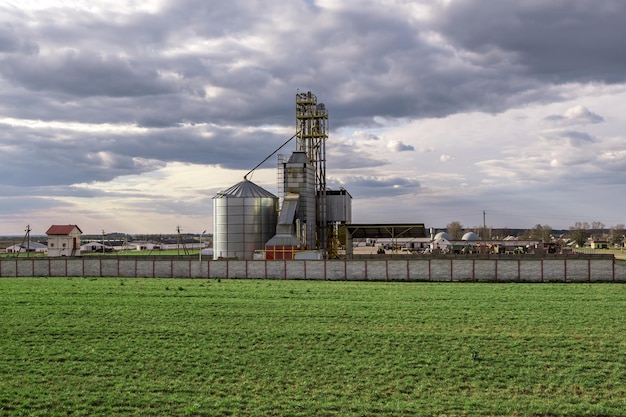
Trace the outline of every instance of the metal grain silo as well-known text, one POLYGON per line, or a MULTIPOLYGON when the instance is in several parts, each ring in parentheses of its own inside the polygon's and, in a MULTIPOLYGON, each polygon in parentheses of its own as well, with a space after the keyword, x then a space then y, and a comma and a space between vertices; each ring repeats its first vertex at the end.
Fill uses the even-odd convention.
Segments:
POLYGON ((219 193, 213 198, 214 252, 214 259, 225 258, 235 258, 243 260, 252 260, 256 250, 265 249, 265 243, 275 235, 277 222, 278 197, 248 180, 245 180, 219 193))

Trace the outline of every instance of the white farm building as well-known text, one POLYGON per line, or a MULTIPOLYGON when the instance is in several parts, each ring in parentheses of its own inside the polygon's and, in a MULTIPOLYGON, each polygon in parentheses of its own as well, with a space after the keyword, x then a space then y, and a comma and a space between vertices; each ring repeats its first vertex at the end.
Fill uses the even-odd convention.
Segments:
POLYGON ((81 239, 82 231, 77 225, 52 225, 45 234, 48 236, 48 256, 52 257, 65 256, 80 256, 81 239))
POLYGON ((45 253, 47 250, 47 245, 37 242, 23 242, 25 243, 15 244, 10 246, 5 249, 6 253, 15 253, 13 254, 30 252, 41 253, 45 253))

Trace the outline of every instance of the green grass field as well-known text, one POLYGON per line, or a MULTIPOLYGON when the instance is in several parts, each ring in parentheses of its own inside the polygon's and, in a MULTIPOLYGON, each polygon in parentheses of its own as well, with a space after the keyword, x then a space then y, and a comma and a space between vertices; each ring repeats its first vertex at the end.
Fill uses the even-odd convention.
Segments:
POLYGON ((344 282, 81 278, 4 278, 0 280, 0 416, 480 416, 626 416, 626 286, 617 284, 484 284, 344 282))

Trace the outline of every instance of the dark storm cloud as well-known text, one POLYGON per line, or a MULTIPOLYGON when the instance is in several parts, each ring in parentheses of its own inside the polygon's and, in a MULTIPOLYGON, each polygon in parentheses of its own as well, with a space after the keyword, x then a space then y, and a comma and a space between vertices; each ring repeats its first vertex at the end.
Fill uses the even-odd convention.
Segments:
POLYGON ((0 53, 17 53, 30 55, 38 52, 39 48, 37 44, 21 38, 15 32, 13 27, 10 24, 9 26, 0 28, 0 53))
POLYGON ((45 133, 27 128, 16 128, 0 125, 0 137, 2 152, 0 156, 0 174, 4 184, 18 186, 67 185, 77 183, 110 180, 118 176, 144 172, 163 166, 162 162, 148 160, 106 150, 107 145, 96 139, 52 129, 45 133))
POLYGON ((10 197, 29 198, 44 195, 48 197, 84 197, 89 198, 110 195, 101 191, 71 186, 35 186, 29 187, 15 186, 8 184, 4 185, 0 184, 0 197, 10 197))
POLYGON ((47 91, 60 92, 72 96, 84 97, 101 96, 126 97, 165 94, 173 91, 173 87, 161 79, 156 71, 150 68, 137 66, 133 61, 112 55, 106 55, 83 51, 78 52, 70 51, 50 57, 43 57, 39 55, 30 56, 19 59, 6 60, 0 72, 5 78, 26 88, 38 92, 47 91))
MULTIPOLYGON (((334 12, 298 7, 222 4, 217 8, 202 2, 176 2, 163 12, 148 16, 140 14, 120 23, 82 14, 74 25, 21 29, 44 45, 42 53, 34 56, 12 56, 3 58, 3 74, 7 80, 34 92, 49 91, 59 95, 56 100, 40 105, 62 107, 62 102, 78 102, 62 115, 68 120, 98 122, 105 113, 112 120, 151 126, 166 126, 183 121, 257 125, 270 123, 289 124, 294 114, 289 102, 297 88, 313 89, 330 108, 335 128, 354 122, 370 124, 373 116, 412 117, 423 115, 445 115, 484 101, 484 83, 493 78, 485 69, 466 65, 455 58, 454 51, 430 44, 422 36, 424 31, 395 9, 349 10, 334 12), (298 29, 301 21, 313 22, 304 33, 298 29), (214 96, 205 96, 205 88, 217 90, 214 96), (118 100, 93 100, 96 96, 118 100)), ((496 94, 490 93, 493 110, 501 105, 496 94)), ((514 83, 500 81, 504 90, 514 91, 514 83)), ((25 110, 23 114, 34 114, 35 110, 25 110)))
MULTIPOLYGON (((222 166, 231 169, 251 169, 287 138, 261 129, 266 126, 295 126, 294 100, 297 89, 314 91, 329 110, 332 130, 351 124, 377 126, 375 116, 412 119, 471 111, 499 112, 516 105, 560 98, 544 86, 572 81, 612 82, 626 75, 620 41, 625 31, 619 19, 626 7, 617 1, 581 2, 517 2, 455 1, 434 10, 433 20, 418 20, 409 15, 407 8, 369 2, 358 7, 321 8, 310 2, 213 2, 188 0, 171 2, 154 13, 117 14, 107 10, 96 14, 64 7, 28 13, 1 6, 3 28, 0 32, 0 87, 4 97, 0 110, 5 117, 61 122, 128 124, 151 128, 143 133, 92 133, 51 128, 36 131, 0 124, 0 139, 11 146, 2 151, 0 172, 7 181, 33 186, 47 184, 63 185, 105 180, 155 170, 173 161, 222 166), (45 176, 29 175, 34 161, 45 176), (206 126, 195 130, 180 126, 206 126)), ((340 157, 335 169, 374 168, 388 163, 378 157, 338 144, 328 151, 340 157)), ((390 150, 411 152, 415 147, 396 141, 390 150)), ((416 184, 398 182, 393 193, 416 184)), ((581 136, 569 135, 569 139, 586 140, 581 136)))
MULTIPOLYGON (((284 136, 258 129, 232 129, 214 126, 201 126, 193 131, 182 128, 161 129, 160 131, 136 135, 131 137, 123 136, 111 137, 112 141, 106 148, 122 153, 133 155, 141 155, 149 159, 171 162, 180 161, 200 164, 220 166, 229 169, 250 169, 281 146, 290 136, 284 136)), ((293 139, 290 144, 284 147, 286 153, 292 151, 295 147, 293 139)), ((269 163, 276 164, 275 159, 269 163)))
MULTIPOLYGON (((72 205, 66 202, 46 197, 46 198, 23 196, 7 197, 0 195, 2 198, 2 204, 0 204, 0 219, 5 218, 13 218, 17 213, 34 212, 42 210, 50 211, 53 210, 68 210, 66 209, 72 205)), ((4 233, 0 230, 0 234, 4 233)))
POLYGON ((359 145, 353 143, 337 142, 332 142, 327 145, 328 163, 330 169, 356 169, 365 170, 370 169, 388 164, 388 161, 382 159, 380 155, 372 155, 368 152, 361 149, 359 145))
MULTIPOLYGON (((88 133, 70 131, 65 129, 49 129, 45 132, 28 128, 0 125, 0 175, 4 183, 31 187, 42 186, 57 186, 98 181, 108 181, 120 176, 144 173, 164 167, 166 163, 180 161, 199 164, 219 166, 229 169, 250 170, 281 145, 289 138, 270 132, 253 129, 247 130, 222 128, 213 126, 183 127, 164 129, 151 129, 145 132, 111 133, 102 132, 88 133)), ((284 147, 286 154, 295 148, 293 141, 284 147)), ((274 159, 269 164, 276 164, 274 159)))
POLYGON ((597 81, 610 83, 626 81, 626 55, 617 51, 622 51, 626 28, 622 19, 626 14, 626 3, 620 0, 604 0, 594 1, 580 0, 522 1, 460 0, 443 7, 436 17, 436 28, 457 48, 475 53, 479 63, 491 55, 500 56, 502 61, 507 61, 523 68, 525 75, 538 78, 547 83, 557 83, 597 81))
POLYGON ((409 179, 398 177, 353 176, 343 178, 341 185, 350 191, 351 195, 356 198, 371 197, 388 197, 415 193, 419 192, 421 185, 418 180, 409 179))

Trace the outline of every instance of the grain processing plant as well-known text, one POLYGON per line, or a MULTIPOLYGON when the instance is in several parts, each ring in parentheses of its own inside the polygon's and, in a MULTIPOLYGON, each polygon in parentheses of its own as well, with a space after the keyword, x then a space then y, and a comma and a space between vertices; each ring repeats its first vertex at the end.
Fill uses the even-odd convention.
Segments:
POLYGON ((328 137, 328 112, 324 104, 317 102, 317 97, 312 92, 296 93, 296 132, 288 142, 295 138, 296 147, 290 156, 278 155, 279 197, 247 180, 247 173, 243 181, 219 193, 213 198, 214 246, 214 259, 240 259, 244 260, 261 259, 276 260, 281 259, 322 259, 336 257, 339 225, 351 223, 351 195, 345 190, 329 190, 326 185, 326 141, 328 137))

